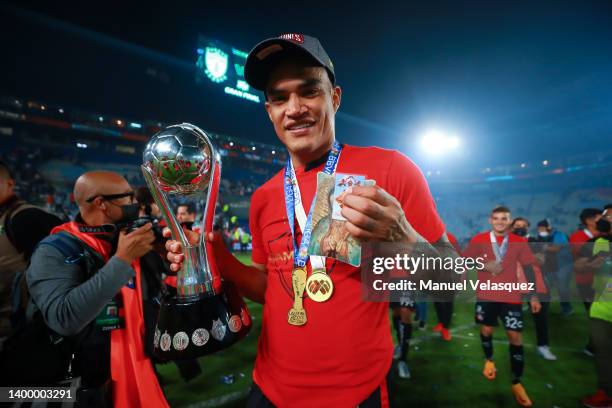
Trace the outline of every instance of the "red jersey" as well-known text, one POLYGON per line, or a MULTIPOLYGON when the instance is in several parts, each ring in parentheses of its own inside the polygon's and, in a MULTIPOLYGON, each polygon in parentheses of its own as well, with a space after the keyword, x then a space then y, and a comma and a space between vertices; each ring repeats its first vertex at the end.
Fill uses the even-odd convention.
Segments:
MULTIPOLYGON (((496 276, 489 272, 484 270, 479 270, 477 276, 478 280, 482 283, 489 280, 493 283, 521 283, 518 274, 518 265, 537 265, 537 261, 529 247, 527 239, 511 233, 509 233, 507 250, 502 262, 502 272, 496 276)), ((471 258, 484 257, 484 263, 496 260, 490 237, 490 230, 473 236, 462 256, 471 258)), ((500 302, 505 303, 521 303, 521 291, 515 290, 510 292, 497 290, 481 290, 479 285, 477 292, 477 299, 479 300, 500 302)), ((504 236, 496 236, 497 244, 501 246, 504 239, 504 236)))
MULTIPOLYGON (((591 239, 594 235, 587 229, 580 229, 575 231, 571 234, 569 238, 570 248, 572 254, 575 260, 577 258, 583 245, 591 239)), ((582 273, 575 273, 575 279, 577 284, 584 285, 592 285, 594 278, 592 272, 582 273)))
MULTIPOLYGON (((313 302, 304 295, 304 306, 308 321, 304 326, 293 326, 288 323, 288 313, 293 303, 291 274, 293 266, 293 245, 285 207, 283 169, 253 194, 250 209, 250 228, 252 232, 252 262, 266 265, 268 275, 262 326, 253 378, 266 397, 279 407, 355 406, 362 402, 383 382, 392 362, 392 342, 387 303, 363 302, 360 269, 327 257, 326 269, 334 284, 334 294, 328 301, 321 303, 313 302)), ((424 177, 416 165, 397 151, 371 147, 366 148, 344 145, 336 172, 366 176, 396 198, 401 203, 409 223, 429 242, 437 242, 444 232, 444 226, 436 211, 434 202, 424 177)), ((308 212, 316 191, 317 175, 324 168, 323 163, 307 171, 303 168, 295 168, 305 212, 308 212)), ((295 225, 298 245, 302 238, 297 221, 295 225)))

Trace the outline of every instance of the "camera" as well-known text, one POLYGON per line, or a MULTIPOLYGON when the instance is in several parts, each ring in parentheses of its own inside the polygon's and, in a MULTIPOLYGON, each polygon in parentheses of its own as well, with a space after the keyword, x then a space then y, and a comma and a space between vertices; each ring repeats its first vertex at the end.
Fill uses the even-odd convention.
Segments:
POLYGON ((150 205, 145 205, 145 215, 140 217, 133 221, 128 223, 125 227, 128 233, 129 233, 149 223, 153 224, 152 225, 152 230, 154 234, 155 238, 154 244, 164 243, 163 233, 162 235, 163 228, 159 225, 159 220, 151 215, 151 209, 150 205))

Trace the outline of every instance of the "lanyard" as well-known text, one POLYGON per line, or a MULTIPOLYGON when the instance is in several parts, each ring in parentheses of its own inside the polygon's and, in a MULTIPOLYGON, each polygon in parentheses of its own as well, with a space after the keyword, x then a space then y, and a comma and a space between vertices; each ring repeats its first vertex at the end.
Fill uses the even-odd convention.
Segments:
MULTIPOLYGON (((308 248, 311 237, 311 223, 313 210, 316 200, 316 193, 312 201, 308 215, 306 217, 296 176, 290 157, 286 163, 284 182, 284 194, 288 221, 291 232, 294 251, 294 266, 305 267, 308 259, 308 248), (298 249, 296 241, 296 237, 294 225, 296 214, 297 216, 299 225, 302 232, 302 238, 298 249)), ((332 148, 328 155, 323 172, 330 175, 334 174, 342 147, 337 141, 334 141, 332 148)), ((323 268, 323 257, 316 257, 312 257, 315 261, 312 268, 323 268)))
POLYGON ((588 228, 584 228, 586 229, 583 229, 583 232, 590 238, 588 239, 592 239, 594 236, 588 228))
POLYGON ((490 238, 493 251, 497 261, 502 262, 506 254, 508 246, 509 235, 506 235, 503 240, 501 246, 498 245, 496 237, 493 231, 490 231, 490 238))

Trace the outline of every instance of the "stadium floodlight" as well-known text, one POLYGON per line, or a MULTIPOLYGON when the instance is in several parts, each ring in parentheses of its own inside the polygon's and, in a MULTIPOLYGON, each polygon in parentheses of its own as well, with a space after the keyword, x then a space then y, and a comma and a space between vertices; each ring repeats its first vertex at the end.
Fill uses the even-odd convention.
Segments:
POLYGON ((436 129, 431 129, 426 132, 421 139, 421 147, 428 155, 441 155, 449 153, 458 149, 461 143, 459 138, 455 135, 451 135, 436 129))
POLYGON ((277 154, 276 153, 275 149, 274 151, 273 149, 271 153, 273 154, 271 155, 273 155, 277 154))
POLYGON ((527 167, 526 166, 526 163, 521 163, 520 167, 523 168, 527 167))
POLYGON ((545 166, 547 166, 549 163, 549 161, 547 160, 543 160, 542 164, 545 166))
POLYGON ((233 147, 234 146, 234 142, 230 141, 229 144, 230 147, 233 147))
POLYGON ((256 147, 254 146, 252 146, 252 151, 255 151, 256 149, 256 147))

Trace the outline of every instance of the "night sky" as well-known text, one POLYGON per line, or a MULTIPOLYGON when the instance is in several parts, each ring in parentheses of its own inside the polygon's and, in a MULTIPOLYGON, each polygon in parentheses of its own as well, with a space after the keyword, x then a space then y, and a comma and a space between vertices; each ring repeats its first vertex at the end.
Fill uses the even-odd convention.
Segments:
POLYGON ((121 115, 137 120, 158 119, 166 122, 191 121, 211 130, 264 142, 277 142, 262 105, 256 105, 195 84, 193 72, 198 33, 246 51, 262 39, 287 32, 302 32, 319 38, 333 60, 339 84, 343 87, 342 114, 337 118, 338 138, 347 143, 397 148, 422 161, 416 142, 426 129, 435 128, 458 135, 462 140, 461 151, 434 164, 446 168, 492 165, 560 157, 578 152, 612 151, 612 2, 462 2, 448 1, 397 5, 404 2, 365 2, 361 7, 348 2, 278 3, 265 2, 265 7, 237 2, 198 2, 190 6, 171 3, 153 8, 110 2, 85 2, 70 7, 23 2, 1 6, 0 31, 2 36, 3 58, 0 94, 33 98, 86 110, 121 115), (168 75, 166 83, 145 73, 148 67, 168 75))

